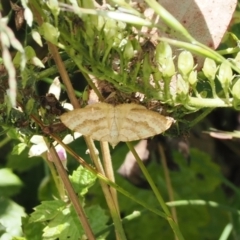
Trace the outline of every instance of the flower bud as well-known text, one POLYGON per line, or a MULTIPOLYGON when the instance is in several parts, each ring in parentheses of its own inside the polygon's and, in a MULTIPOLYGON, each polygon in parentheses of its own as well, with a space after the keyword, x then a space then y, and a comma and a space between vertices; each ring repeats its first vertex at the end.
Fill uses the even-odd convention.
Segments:
POLYGON ((163 64, 163 61, 168 58, 172 58, 172 50, 169 44, 165 42, 161 42, 157 45, 156 50, 156 62, 160 64, 160 65, 163 64))
POLYGON ((220 65, 220 66, 218 74, 218 78, 221 84, 223 89, 225 89, 229 87, 231 80, 232 82, 233 76, 232 70, 228 62, 226 61, 224 62, 220 65))
POLYGON ((208 94, 208 92, 206 91, 202 91, 198 94, 203 98, 206 98, 208 94))
POLYGON ((197 77, 197 71, 191 71, 188 78, 188 82, 189 82, 191 86, 195 86, 196 85, 198 80, 197 77))
POLYGON ((179 74, 178 73, 177 80, 177 96, 181 101, 185 101, 188 97, 189 90, 189 86, 188 82, 184 80, 182 76, 179 74))
POLYGON ((208 80, 213 81, 215 78, 216 73, 218 69, 218 67, 216 65, 215 61, 209 58, 206 58, 204 62, 204 66, 203 66, 202 70, 204 74, 208 80))
POLYGON ((175 73, 175 66, 172 58, 168 58, 166 59, 165 59, 161 65, 161 70, 163 78, 171 78, 175 73))
POLYGON ((178 58, 178 68, 179 72, 183 75, 181 76, 188 76, 188 74, 192 71, 194 66, 194 62, 192 54, 188 51, 185 51, 181 52, 178 58))
POLYGON ((128 41, 125 46, 123 53, 124 59, 128 60, 134 57, 134 51, 131 41, 128 41))

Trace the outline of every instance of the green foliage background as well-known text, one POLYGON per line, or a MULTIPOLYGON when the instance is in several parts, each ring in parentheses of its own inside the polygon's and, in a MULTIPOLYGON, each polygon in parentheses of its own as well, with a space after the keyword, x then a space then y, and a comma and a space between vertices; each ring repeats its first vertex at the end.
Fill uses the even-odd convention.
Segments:
MULTIPOLYGON (((26 27, 24 48, 2 18, 0 29, 2 36, 3 57, 1 59, 7 69, 0 78, 0 119, 1 127, 0 146, 1 150, 0 173, 0 240, 26 240, 83 239, 84 231, 68 198, 61 200, 48 164, 40 157, 29 158, 30 138, 37 134, 47 136, 31 116, 36 116, 46 125, 58 122, 59 118, 42 107, 40 97, 48 92, 40 86, 42 82, 50 84, 59 72, 51 58, 47 58, 46 69, 42 70, 42 64, 32 44, 33 39, 29 40, 30 33, 41 33, 34 39, 37 43, 42 38, 58 48, 70 78, 80 77, 75 73, 80 71, 85 80, 76 86, 78 96, 85 102, 85 86, 92 83, 87 75, 91 74, 100 80, 105 80, 118 92, 130 97, 132 92, 144 93, 144 104, 153 101, 165 103, 166 112, 171 113, 179 125, 168 135, 175 136, 180 133, 185 133, 195 124, 206 117, 213 108, 228 106, 239 110, 239 101, 240 81, 236 73, 240 72, 238 65, 238 52, 232 52, 232 61, 227 61, 219 54, 197 43, 193 45, 176 41, 177 46, 200 53, 208 57, 203 72, 197 72, 194 68, 193 57, 189 51, 183 51, 176 68, 170 46, 165 42, 161 42, 152 56, 135 37, 131 26, 150 26, 148 21, 138 17, 138 22, 133 22, 135 15, 130 14, 130 20, 119 22, 113 19, 106 18, 106 11, 81 13, 70 11, 61 12, 55 1, 49 1, 49 5, 31 0, 29 8, 26 1, 22 1, 23 8, 30 14, 26 19, 29 25, 31 8, 35 10, 44 20, 41 26, 26 27), (175 94, 171 90, 170 79, 178 70, 179 76, 175 94), (13 49, 17 50, 12 61, 10 51, 10 42, 13 49), (15 100, 24 110, 11 107, 15 100), (17 89, 8 95, 6 91, 8 86, 17 89), (196 113, 192 121, 185 117, 192 112, 196 113), (9 74, 16 68, 17 76, 9 74), (164 87, 159 83, 157 79, 163 79, 164 87), (136 59, 135 50, 141 54, 136 59), (155 85, 150 84, 150 75, 155 85), (219 77, 221 71, 224 77, 219 77)), ((170 171, 175 201, 169 202, 164 170, 157 156, 153 157, 147 168, 162 197, 169 207, 176 207, 179 227, 185 239, 206 240, 240 239, 239 208, 240 192, 237 185, 227 179, 223 173, 224 166, 214 161, 213 157, 196 148, 190 148, 191 162, 187 161, 181 154, 173 150, 171 154, 178 169, 170 171)), ((94 233, 97 239, 115 239, 114 228, 107 205, 96 176, 81 166, 69 154, 67 167, 70 181, 78 197, 84 208, 94 233)), ((128 240, 163 239, 174 239, 173 231, 165 219, 149 211, 118 192, 120 210, 125 233, 128 240)), ((116 173, 129 150, 125 144, 121 143, 114 149, 110 149, 117 184, 147 205, 162 211, 153 191, 149 188, 143 189, 135 186, 116 173)), ((86 153, 87 147, 82 137, 68 145, 91 166, 90 156, 86 153)), ((234 33, 235 44, 239 43, 237 29, 234 33)), ((91 11, 90 1, 82 7, 91 11)), ((230 136, 239 137, 239 132, 230 133, 230 136)), ((226 41, 224 47, 228 48, 230 42, 226 41)), ((173 22, 176 29, 179 23, 173 22)), ((95 144, 100 152, 99 143, 95 144)), ((114 10, 116 15, 120 13, 114 10)), ((61 96, 65 100, 67 96, 61 96)))

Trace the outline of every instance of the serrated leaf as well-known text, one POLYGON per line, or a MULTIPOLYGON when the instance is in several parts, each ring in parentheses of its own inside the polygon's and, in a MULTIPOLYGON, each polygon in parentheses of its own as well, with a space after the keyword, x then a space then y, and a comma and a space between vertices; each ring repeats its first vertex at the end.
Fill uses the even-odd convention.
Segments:
POLYGON ((22 183, 18 176, 13 173, 11 169, 5 168, 1 169, 0 170, 0 196, 11 196, 19 192, 20 188, 22 187, 22 183))
POLYGON ((70 208, 67 208, 57 214, 55 218, 51 221, 50 222, 47 227, 45 227, 43 231, 44 231, 43 238, 46 239, 54 239, 58 238, 59 240, 63 240, 67 239, 70 240, 81 239, 84 233, 81 225, 77 218, 77 216, 75 212, 70 210, 70 208))
POLYGON ((86 169, 81 166, 79 166, 77 170, 73 172, 72 176, 69 177, 71 182, 72 182, 73 186, 75 191, 81 195, 83 195, 87 193, 89 188, 95 183, 96 177, 95 175, 86 169))
POLYGON ((15 145, 11 153, 13 155, 20 155, 27 146, 28 145, 24 143, 20 143, 16 145, 15 145))
POLYGON ((42 238, 43 228, 46 226, 41 222, 36 222, 30 223, 29 221, 30 217, 28 216, 22 218, 22 227, 24 235, 26 238, 26 240, 42 240, 42 238))
MULTIPOLYGON (((54 239, 58 238, 59 240, 63 240, 67 239, 69 240, 82 239, 82 238, 85 234, 83 229, 80 223, 76 213, 73 207, 72 206, 69 208, 65 209, 61 212, 51 221, 50 222, 46 228, 44 228, 44 233, 43 235, 44 239, 54 239)), ((92 206, 91 208, 87 208, 86 211, 85 211, 91 227, 94 233, 96 233, 106 228, 106 225, 109 219, 107 215, 106 217, 105 211, 98 206, 92 206)))
POLYGON ((86 213, 88 217, 91 227, 92 228, 94 233, 98 233, 99 232, 107 226, 107 223, 109 219, 109 216, 106 215, 105 210, 100 207, 101 206, 96 205, 88 208, 86 208, 86 213))
POLYGON ((29 220, 30 224, 32 222, 41 222, 49 220, 51 220, 57 216, 64 208, 66 204, 61 200, 55 200, 51 201, 44 201, 38 206, 34 209, 36 211, 32 213, 30 218, 29 220))

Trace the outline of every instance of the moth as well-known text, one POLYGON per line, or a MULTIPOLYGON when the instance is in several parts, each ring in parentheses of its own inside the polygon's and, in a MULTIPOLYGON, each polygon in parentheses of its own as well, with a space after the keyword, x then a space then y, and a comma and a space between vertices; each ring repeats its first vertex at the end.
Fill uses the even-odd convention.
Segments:
POLYGON ((156 112, 146 109, 146 107, 133 103, 127 104, 113 105, 105 103, 97 103, 86 106, 85 108, 76 109, 60 116, 61 121, 70 129, 83 135, 88 136, 95 140, 109 142, 113 148, 120 142, 128 142, 148 138, 166 131, 171 126, 174 121, 174 118, 163 116, 156 112))

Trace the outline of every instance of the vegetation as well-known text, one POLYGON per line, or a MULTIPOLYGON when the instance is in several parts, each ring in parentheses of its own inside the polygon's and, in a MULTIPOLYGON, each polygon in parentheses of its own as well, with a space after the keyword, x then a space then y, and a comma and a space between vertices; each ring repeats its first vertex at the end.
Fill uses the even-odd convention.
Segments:
MULTIPOLYGON (((217 37, 223 41, 216 51, 202 43, 164 8, 154 0, 147 0, 143 3, 137 2, 133 5, 117 0, 101 5, 94 1, 70 1, 66 3, 54 1, 23 0, 19 2, 2 3, 2 16, 0 20, 1 57, 0 98, 0 146, 1 150, 0 187, 0 239, 24 240, 85 239, 236 239, 240 239, 239 204, 239 152, 237 143, 239 123, 240 94, 239 37, 238 8, 228 29, 217 37), (175 123, 162 135, 132 143, 120 143, 113 149, 105 142, 93 142, 91 137, 72 132, 61 123, 60 117, 64 112, 99 101, 113 104, 134 103, 142 105, 151 110, 175 119, 175 123), (147 18, 142 13, 149 8, 153 14, 147 18), (155 22, 153 16, 161 17, 161 22, 155 22)), ((236 4, 232 0, 233 10, 236 4)))

